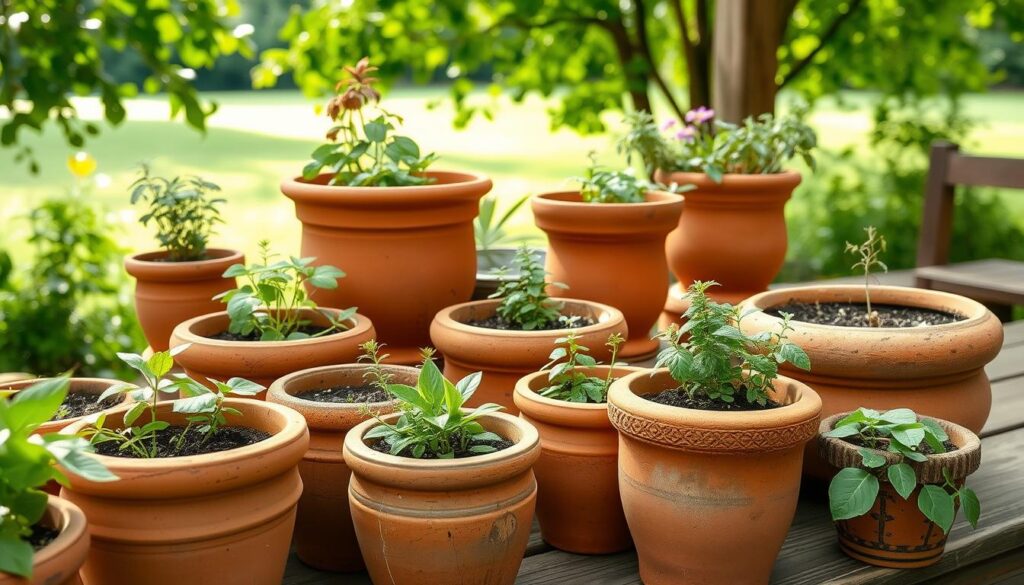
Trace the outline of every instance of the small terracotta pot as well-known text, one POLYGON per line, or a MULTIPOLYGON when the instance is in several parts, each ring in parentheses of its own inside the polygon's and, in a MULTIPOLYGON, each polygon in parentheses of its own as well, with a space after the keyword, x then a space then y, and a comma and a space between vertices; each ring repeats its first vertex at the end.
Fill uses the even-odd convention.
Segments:
MULTIPOLYGON (((207 337, 227 330, 231 319, 223 311, 194 318, 180 324, 175 329, 171 339, 172 347, 189 342, 193 346, 176 356, 176 361, 190 377, 207 384, 207 378, 226 380, 232 377, 241 377, 267 387, 281 376, 297 371, 319 366, 355 362, 362 353, 359 345, 375 337, 374 325, 364 316, 357 314, 352 318, 350 328, 346 331, 313 338, 287 341, 226 341, 207 337)), ((304 317, 317 326, 329 326, 328 319, 318 312, 303 308, 304 317)), ((322 310, 338 313, 338 309, 326 309, 322 310)), ((256 397, 265 398, 265 392, 256 397)))
POLYGON ((574 299, 559 299, 563 306, 562 314, 584 316, 598 321, 593 325, 571 329, 536 331, 501 330, 465 325, 466 322, 494 317, 500 299, 483 301, 474 301, 448 307, 438 313, 431 326, 430 333, 434 346, 444 355, 444 376, 455 381, 480 370, 483 374, 479 387, 468 404, 473 406, 489 402, 500 404, 511 414, 518 414, 512 395, 519 378, 536 371, 546 364, 557 339, 573 331, 579 338, 579 343, 589 348, 592 356, 599 361, 610 360, 610 351, 605 345, 609 336, 616 332, 626 338, 628 330, 621 312, 613 307, 593 302, 574 299))
MULTIPOLYGON (((120 480, 98 484, 69 473, 70 487, 63 488, 61 496, 79 506, 89 519, 89 530, 93 545, 81 574, 86 585, 142 583, 149 585, 180 585, 184 583, 214 583, 231 585, 279 583, 283 577, 302 484, 297 467, 310 442, 303 416, 288 408, 255 400, 229 399, 224 404, 243 412, 230 422, 269 432, 273 436, 256 444, 217 453, 185 457, 143 459, 97 456, 120 480)), ((172 412, 170 402, 158 405, 158 419, 184 425, 186 415, 172 412)), ((108 427, 119 428, 126 407, 108 413, 108 427)), ((88 423, 81 421, 67 427, 66 432, 78 432, 88 423)))
MULTIPOLYGON (((537 392, 548 385, 548 372, 538 372, 520 379, 515 388, 515 402, 520 410, 520 417, 538 429, 541 443, 541 455, 534 467, 538 485, 537 515, 543 539, 556 548, 578 554, 608 554, 632 548, 632 542, 622 509, 618 484, 618 434, 608 418, 607 404, 575 403, 540 396, 537 392)), ((609 371, 608 366, 581 369, 585 374, 605 378, 609 371)), ((643 370, 638 368, 618 366, 611 371, 614 378, 643 370)))
MULTIPOLYGON (((273 383, 268 390, 267 400, 295 409, 306 419, 310 433, 310 446, 298 468, 303 481, 303 492, 299 501, 295 535, 296 554, 304 563, 320 570, 342 572, 361 571, 364 567, 352 525, 348 501, 348 487, 351 471, 345 464, 342 454, 343 439, 351 428, 370 417, 363 407, 368 407, 371 413, 385 414, 397 410, 396 401, 373 403, 326 403, 302 399, 299 395, 310 391, 339 386, 361 386, 367 383, 364 376, 368 367, 359 363, 307 369, 284 376, 273 383)), ((396 383, 415 385, 419 371, 415 368, 404 366, 384 366, 396 383)))
POLYGON ((347 273, 343 285, 334 290, 318 291, 319 301, 324 305, 342 307, 356 306, 373 320, 381 341, 387 343, 391 362, 415 365, 419 360, 419 348, 429 344, 428 331, 432 317, 444 307, 471 299, 475 284, 476 262, 473 222, 479 211, 479 199, 491 190, 492 182, 485 176, 467 173, 432 171, 425 174, 437 180, 431 185, 399 187, 350 187, 326 185, 331 175, 324 174, 313 181, 287 179, 281 183, 281 191, 295 202, 297 216, 303 225, 301 250, 303 256, 316 256, 320 263, 337 266, 347 273))
POLYGON ((779 376, 774 385, 773 399, 786 406, 762 411, 722 412, 687 409, 659 404, 641 397, 678 387, 665 368, 629 375, 614 382, 609 394, 609 418, 619 432, 619 484, 624 512, 637 549, 640 578, 646 585, 677 584, 683 574, 688 584, 766 584, 794 516, 798 498, 804 445, 817 434, 821 401, 812 389, 795 380, 779 376))
MULTIPOLYGON (((841 549, 851 557, 869 564, 894 568, 916 568, 930 565, 940 561, 947 539, 941 528, 925 517, 918 507, 918 497, 922 484, 945 485, 944 469, 949 472, 954 484, 962 487, 965 478, 979 468, 981 457, 981 441, 973 432, 961 426, 941 420, 937 420, 958 450, 928 456, 927 462, 904 461, 914 468, 919 484, 909 498, 904 500, 889 483, 884 473, 878 474, 880 486, 879 494, 872 509, 863 516, 835 522, 841 549)), ((862 467, 860 448, 841 439, 826 437, 819 435, 817 444, 822 458, 831 465, 833 473, 845 467, 862 467)), ((821 420, 820 433, 831 431, 837 422, 850 413, 844 412, 821 420)), ((875 450, 891 464, 899 463, 902 458, 889 452, 875 450)))
POLYGON ((79 571, 86 559, 90 544, 86 518, 82 511, 72 503, 50 495, 47 509, 41 522, 45 526, 58 530, 59 534, 52 542, 34 554, 33 561, 33 574, 31 579, 18 578, 0 571, 0 585, 81 585, 79 571))
MULTIPOLYGON (((498 585, 514 583, 527 545, 535 507, 537 485, 531 467, 540 454, 538 433, 530 424, 506 414, 492 413, 476 419, 488 430, 516 443, 512 447, 492 453, 459 459, 423 460, 394 456, 374 450, 361 438, 379 422, 367 420, 351 430, 345 440, 344 459, 352 471, 349 498, 356 534, 371 580, 376 583, 447 585, 455 583, 498 585)), ((394 421, 395 414, 384 419, 394 421)))
MULTIPOLYGON (((810 358, 811 371, 803 371, 784 364, 782 371, 814 388, 821 396, 823 417, 863 406, 879 410, 907 407, 918 413, 961 424, 977 434, 986 423, 991 405, 991 386, 983 368, 1000 352, 1004 332, 999 320, 980 303, 954 294, 905 287, 871 286, 872 303, 951 311, 966 316, 966 320, 943 325, 912 328, 891 328, 844 327, 793 321, 789 339, 804 349, 810 358)), ((741 309, 756 308, 764 310, 794 302, 864 302, 864 287, 857 285, 833 285, 782 289, 759 294, 745 301, 741 309)), ((742 320, 741 327, 748 334, 778 330, 782 320, 762 312, 754 312, 742 320)), ((813 447, 809 447, 804 472, 826 481, 832 476, 813 447)))
POLYGON ((651 339, 651 330, 657 321, 665 300, 665 291, 669 284, 665 253, 665 237, 678 225, 683 206, 683 197, 673 193, 653 191, 647 193, 645 202, 620 204, 584 203, 579 192, 560 192, 537 195, 530 200, 535 222, 548 236, 549 250, 545 265, 553 281, 568 284, 569 290, 549 286, 552 297, 570 296, 612 305, 623 312, 631 335, 619 354, 625 360, 643 360, 657 352, 659 342, 651 339))
POLYGON ((235 287, 235 279, 221 276, 231 265, 245 262, 242 252, 226 249, 207 249, 208 260, 185 262, 161 261, 169 255, 165 251, 141 253, 125 258, 125 270, 136 279, 135 302, 138 319, 148 343, 156 351, 168 350, 168 341, 174 328, 180 323, 197 316, 218 311, 224 305, 218 300, 213 300, 214 296, 235 287))

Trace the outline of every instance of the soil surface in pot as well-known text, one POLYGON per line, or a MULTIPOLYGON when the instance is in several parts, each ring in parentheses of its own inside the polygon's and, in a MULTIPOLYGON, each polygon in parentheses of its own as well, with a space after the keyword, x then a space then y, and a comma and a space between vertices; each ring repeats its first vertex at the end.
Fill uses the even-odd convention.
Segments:
MULTIPOLYGON (((485 440, 481 441, 475 440, 470 440, 466 449, 462 449, 457 436, 452 436, 450 442, 454 451, 454 458, 466 458, 486 454, 473 452, 470 449, 475 446, 489 446, 493 447, 495 451, 490 452, 500 451, 508 448, 515 444, 511 441, 506 440, 496 441, 485 440)), ((371 448, 379 452, 386 453, 390 453, 390 446, 384 439, 380 439, 370 444, 371 448)), ((397 454, 398 456, 412 458, 416 458, 412 456, 412 448, 407 448, 397 454)), ((428 452, 418 459, 437 459, 434 455, 428 452)))
MULTIPOLYGON (((180 457, 222 452, 254 444, 269 438, 271 434, 261 430, 241 426, 221 427, 204 443, 204 434, 196 428, 188 428, 181 426, 171 426, 157 432, 157 458, 180 457), (183 445, 179 451, 176 447, 177 439, 183 432, 187 432, 183 445)), ((95 446, 96 452, 103 455, 127 458, 138 458, 131 449, 119 450, 119 443, 108 441, 95 446)))
MULTIPOLYGON (((208 336, 206 337, 210 339, 240 342, 260 342, 260 331, 255 330, 246 335, 237 334, 225 331, 208 336)), ((305 326, 297 329, 297 332, 303 333, 311 337, 324 331, 324 328, 313 326, 305 326)), ((332 332, 326 335, 332 335, 346 331, 344 330, 332 332)))
POLYGON ((51 543, 60 534, 59 530, 38 524, 31 527, 31 533, 27 540, 32 547, 34 551, 38 551, 51 543))
MULTIPOLYGON (((868 445, 858 436, 852 436, 840 439, 854 446, 870 448, 881 450, 885 449, 884 445, 880 445, 876 447, 872 447, 868 445)), ((934 455, 936 453, 927 442, 922 442, 919 447, 919 452, 925 455, 934 455)), ((943 442, 943 445, 946 450, 946 452, 957 451, 958 447, 953 443, 948 440, 943 442)))
MULTIPOLYGON (((793 320, 817 324, 850 327, 870 327, 866 305, 862 303, 827 302, 829 303, 793 303, 771 308, 764 312, 780 318, 782 312, 791 314, 793 320)), ((890 327, 903 328, 946 324, 964 320, 962 315, 922 308, 880 304, 875 304, 871 307, 878 315, 881 327, 890 327)))
MULTIPOLYGON (((572 329, 594 325, 598 322, 588 317, 572 316, 563 316, 563 318, 555 321, 547 326, 533 329, 529 331, 542 331, 564 329, 572 329)), ((466 325, 483 328, 501 330, 525 331, 517 324, 511 323, 497 316, 493 316, 486 319, 480 320, 473 320, 463 323, 466 325)))
POLYGON ((642 398, 661 404, 671 406, 698 410, 717 411, 746 411, 767 410, 780 407, 783 405, 769 399, 764 405, 748 402, 745 395, 745 391, 741 390, 734 395, 735 401, 728 403, 703 396, 695 396, 691 398, 686 392, 679 389, 669 389, 656 394, 641 395, 642 398))
POLYGON ((365 385, 367 386, 339 386, 321 389, 311 390, 294 395, 297 398, 314 402, 331 403, 372 403, 385 402, 393 399, 388 392, 375 386, 365 385))
POLYGON ((175 260, 168 257, 162 257, 145 260, 146 262, 165 263, 174 264, 186 262, 197 262, 204 261, 212 259, 209 255, 204 253, 201 257, 192 259, 175 260))
POLYGON ((65 398, 57 412, 51 420, 61 420, 91 415, 102 410, 116 406, 123 397, 118 396, 112 396, 101 402, 95 400, 99 395, 82 392, 69 392, 65 398))

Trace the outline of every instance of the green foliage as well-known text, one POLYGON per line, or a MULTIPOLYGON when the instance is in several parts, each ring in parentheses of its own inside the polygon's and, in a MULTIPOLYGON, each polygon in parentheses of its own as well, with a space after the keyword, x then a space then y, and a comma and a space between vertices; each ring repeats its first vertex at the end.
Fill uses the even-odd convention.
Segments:
POLYGON ((872 310, 870 296, 870 278, 872 268, 877 267, 887 272, 887 265, 879 259, 880 254, 886 250, 886 238, 878 234, 874 226, 868 226, 865 230, 867 237, 865 241, 860 244, 854 244, 846 242, 845 251, 858 256, 860 260, 851 267, 855 270, 859 268, 863 270, 865 283, 866 318, 870 326, 876 327, 881 326, 881 320, 877 312, 872 310))
POLYGON ((654 190, 666 190, 674 192, 681 192, 693 189, 691 184, 682 188, 676 186, 668 187, 637 176, 632 169, 618 171, 601 168, 597 163, 594 154, 591 152, 591 164, 587 169, 585 176, 573 179, 581 185, 580 193, 584 202, 593 203, 641 203, 645 201, 647 192, 654 190))
POLYGON ((207 244, 216 224, 223 222, 217 206, 225 202, 224 198, 207 199, 208 192, 219 192, 221 187, 197 177, 176 177, 172 179, 151 176, 149 167, 142 164, 141 175, 131 186, 130 202, 134 205, 141 201, 148 203, 150 209, 138 220, 146 227, 153 221, 157 230, 157 240, 168 253, 168 260, 174 262, 205 260, 207 244))
MULTIPOLYGON (((604 379, 586 375, 579 369, 597 366, 597 361, 586 353, 590 349, 579 344, 577 335, 570 333, 565 337, 558 338, 555 343, 565 347, 556 347, 549 356, 549 362, 542 370, 547 370, 549 386, 537 391, 540 396, 577 403, 603 403, 607 401, 607 393, 612 380, 612 367, 604 379)), ((619 349, 625 340, 617 333, 613 333, 605 344, 611 349, 611 366, 614 366, 619 349)))
POLYGON ((46 510, 48 498, 42 488, 51 480, 67 485, 67 478, 54 464, 59 464, 68 471, 92 481, 111 481, 117 479, 103 464, 91 456, 92 446, 80 436, 54 433, 38 436, 34 435, 37 428, 52 419, 69 391, 68 377, 58 377, 41 381, 7 399, 0 397, 0 508, 0 574, 11 574, 31 580, 34 550, 27 540, 32 531, 32 526, 41 520, 46 510))
POLYGON ((743 317, 736 306, 710 301, 705 292, 718 283, 695 281, 688 290, 690 305, 685 314, 686 322, 682 327, 673 324, 656 336, 668 345, 658 353, 655 368, 667 368, 673 378, 691 399, 698 395, 726 403, 735 402, 738 393, 742 393, 748 403, 764 405, 768 403, 770 390, 778 374, 778 364, 788 362, 804 370, 810 370, 810 359, 799 346, 787 341, 786 335, 792 328, 789 324, 789 315, 784 314, 780 330, 749 335, 742 332, 739 326, 743 317))
POLYGON ((553 303, 546 291, 548 285, 563 288, 569 288, 562 283, 548 283, 546 279, 547 274, 541 264, 526 246, 522 246, 517 252, 514 261, 520 277, 515 280, 503 280, 496 291, 488 298, 500 298, 501 302, 495 311, 499 317, 508 323, 517 325, 523 330, 532 330, 545 328, 559 320, 567 320, 560 313, 562 307, 561 303, 553 303))
POLYGON ((477 250, 486 250, 519 242, 529 239, 528 237, 510 237, 504 228, 511 218, 529 199, 531 195, 527 194, 514 201, 499 217, 495 215, 499 198, 493 195, 482 198, 480 202, 480 210, 475 220, 474 227, 474 232, 477 250))
POLYGON ((385 345, 374 339, 370 339, 359 346, 364 352, 358 357, 358 361, 363 362, 367 362, 369 365, 367 370, 364 374, 364 379, 374 386, 382 390, 387 391, 393 376, 387 369, 384 363, 390 354, 380 354, 380 349, 385 345))

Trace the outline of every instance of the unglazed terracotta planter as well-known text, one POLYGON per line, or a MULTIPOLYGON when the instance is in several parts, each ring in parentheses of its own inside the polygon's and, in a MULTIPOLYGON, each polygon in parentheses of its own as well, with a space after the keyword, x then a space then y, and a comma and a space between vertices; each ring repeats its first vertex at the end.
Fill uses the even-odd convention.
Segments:
MULTIPOLYGON (((192 346, 175 357, 176 361, 190 377, 205 383, 208 377, 223 381, 233 377, 240 377, 267 386, 286 374, 314 367, 355 362, 362 353, 359 345, 375 337, 374 325, 364 316, 357 314, 350 320, 350 328, 346 331, 307 339, 271 342, 218 340, 207 337, 227 330, 230 320, 226 311, 195 317, 176 326, 172 338, 172 347, 188 342, 192 346)), ((302 310, 314 325, 327 327, 329 323, 322 314, 308 309, 302 310)), ((339 310, 320 308, 337 314, 339 310)), ((264 391, 258 398, 266 396, 264 391)))
POLYGON ((599 361, 610 360, 610 350, 605 345, 609 336, 616 332, 626 338, 628 331, 623 315, 618 309, 598 303, 573 299, 559 299, 563 306, 562 314, 584 316, 598 321, 593 325, 571 329, 536 331, 499 330, 467 325, 466 322, 480 320, 494 316, 500 299, 484 301, 474 301, 449 307, 438 313, 431 325, 430 335, 434 345, 444 356, 444 376, 450 380, 456 381, 474 372, 483 372, 479 387, 469 402, 470 407, 490 402, 504 406, 509 414, 518 414, 512 395, 519 378, 537 371, 546 364, 557 339, 573 331, 579 338, 579 343, 589 348, 592 356, 599 361))
POLYGON ((548 287, 552 297, 569 296, 611 305, 623 312, 631 335, 621 350, 620 355, 625 360, 643 360, 657 352, 659 342, 651 339, 651 330, 657 321, 665 301, 665 291, 669 284, 665 253, 665 237, 678 225, 683 206, 683 196, 673 193, 652 191, 647 193, 645 202, 620 204, 584 203, 579 192, 559 192, 538 195, 530 199, 535 222, 548 236, 549 250, 545 261, 552 281, 568 284, 569 288, 548 287))
MULTIPOLYGON (((310 433, 310 446, 298 468, 303 481, 303 492, 299 501, 294 540, 298 557, 305 563, 320 570, 343 572, 361 571, 364 567, 352 524, 348 500, 348 487, 351 471, 344 462, 342 448, 346 434, 353 426, 371 417, 364 409, 368 407, 371 413, 385 414, 394 411, 398 405, 393 401, 374 403, 327 403, 301 399, 301 393, 338 386, 364 386, 367 382, 363 375, 369 370, 365 364, 346 364, 307 369, 287 375, 273 383, 268 390, 267 400, 295 409, 306 419, 310 433)), ((405 366, 384 366, 395 383, 416 385, 419 369, 405 366)))
MULTIPOLYGON (((927 566, 940 561, 947 539, 941 528, 925 517, 918 507, 918 495, 923 484, 945 485, 944 469, 949 473, 955 485, 962 486, 965 479, 979 467, 981 458, 981 441, 973 432, 961 426, 941 420, 937 420, 958 450, 929 456, 926 462, 903 461, 914 468, 919 485, 908 499, 904 500, 889 483, 884 473, 878 474, 880 489, 873 508, 865 515, 835 523, 841 549, 851 557, 869 564, 894 568, 914 568, 927 566)), ((818 441, 821 457, 831 465, 833 473, 845 467, 863 467, 859 447, 843 440, 819 435, 818 441)), ((820 433, 831 431, 837 422, 850 413, 844 412, 821 420, 820 433)), ((898 463, 902 458, 889 452, 877 450, 873 452, 886 458, 888 464, 898 463)))
POLYGON ((619 432, 619 484, 624 512, 637 549, 640 578, 646 585, 679 584, 682 575, 691 584, 766 584, 796 511, 805 444, 817 434, 821 403, 814 391, 798 381, 779 376, 774 385, 773 399, 785 406, 769 410, 730 412, 696 410, 659 404, 641 397, 678 387, 665 368, 627 375, 614 383, 609 393, 609 418, 619 432))
MULTIPOLYGON (((511 447, 497 452, 460 459, 424 460, 394 456, 371 449, 362 437, 379 422, 371 419, 353 428, 345 439, 344 458, 352 471, 349 498, 356 536, 372 582, 383 584, 450 585, 456 583, 480 585, 512 585, 526 550, 535 507, 537 485, 531 468, 541 452, 537 430, 523 420, 501 413, 492 413, 476 419, 488 430, 516 443, 511 447)), ((384 418, 392 421, 397 415, 384 418)))
POLYGON ((474 290, 476 269, 475 245, 472 222, 479 212, 479 199, 492 189, 491 179, 475 174, 437 171, 425 173, 437 181, 432 185, 399 187, 350 187, 325 185, 331 175, 325 174, 310 182, 299 179, 287 179, 280 184, 282 192, 295 202, 297 216, 303 225, 301 250, 303 256, 316 256, 320 263, 337 266, 347 273, 343 285, 333 290, 318 290, 318 302, 326 306, 355 307, 374 321, 380 340, 387 344, 391 362, 413 364, 419 362, 419 349, 429 344, 428 331, 432 317, 444 307, 469 300, 474 290))
POLYGON ((168 341, 173 330, 178 324, 191 318, 220 310, 224 305, 218 300, 213 300, 214 296, 235 287, 235 279, 221 276, 231 265, 245 262, 241 252, 227 249, 207 249, 208 260, 185 262, 174 262, 164 261, 168 252, 148 252, 131 256, 125 259, 125 270, 136 279, 135 304, 139 322, 149 345, 156 351, 168 350, 168 341))
MULTIPOLYGON (((241 411, 242 417, 231 417, 230 424, 239 424, 271 433, 271 437, 258 443, 217 453, 185 457, 143 459, 97 456, 120 480, 98 484, 69 473, 71 486, 63 488, 61 496, 79 506, 88 518, 92 546, 81 574, 86 585, 133 584, 159 585, 204 584, 240 585, 280 583, 284 573, 302 484, 297 467, 310 443, 305 421, 299 413, 280 405, 245 399, 228 399, 224 404, 241 411)), ((186 414, 171 413, 171 403, 158 405, 158 419, 183 426, 186 414)), ((117 429, 126 408, 109 412, 106 426, 117 429)), ((78 432, 88 423, 81 421, 67 427, 67 432, 78 432)))
POLYGON ((82 511, 72 503, 51 495, 41 524, 59 531, 58 537, 33 555, 33 574, 31 579, 24 579, 0 572, 0 585, 81 585, 79 571, 86 559, 90 544, 86 518, 82 511))
MULTIPOLYGON (((515 388, 515 402, 520 410, 520 417, 536 427, 540 435, 541 455, 534 467, 538 485, 537 514, 543 539, 556 548, 578 554, 608 554, 632 548, 632 542, 622 509, 618 484, 618 434, 608 418, 607 404, 576 403, 539 396, 536 392, 549 385, 547 372, 538 372, 520 379, 515 388)), ((590 375, 605 378, 609 370, 608 365, 578 370, 590 375)), ((612 376, 617 379, 642 369, 619 366, 613 369, 612 376)))
MULTIPOLYGON (((93 395, 97 399, 108 388, 122 382, 115 379, 91 378, 69 378, 69 394, 76 393, 93 395)), ((35 430, 35 434, 44 434, 57 432, 84 417, 71 417, 68 418, 50 421, 42 424, 35 430)), ((40 378, 8 383, 0 383, 0 391, 12 390, 17 391, 23 390, 47 378, 40 378)), ((127 402, 131 400, 126 394, 122 401, 127 402)))
MULTIPOLYGON (((782 372, 813 387, 821 395, 824 417, 863 406, 878 410, 906 407, 918 413, 961 424, 977 434, 985 424, 991 407, 991 386, 983 368, 999 353, 1002 346, 1003 330, 999 319, 981 304, 955 294, 904 287, 871 286, 872 303, 934 309, 959 313, 968 319, 944 325, 910 328, 890 328, 844 327, 793 321, 788 339, 804 349, 810 358, 811 371, 801 371, 783 363, 782 372)), ((857 285, 834 285, 782 289, 759 294, 744 302, 741 310, 756 308, 764 310, 794 302, 864 302, 864 287, 857 285)), ((778 330, 782 320, 762 312, 754 312, 742 320, 741 327, 748 334, 778 330)), ((805 464, 805 473, 826 481, 831 474, 813 448, 809 448, 805 464)))

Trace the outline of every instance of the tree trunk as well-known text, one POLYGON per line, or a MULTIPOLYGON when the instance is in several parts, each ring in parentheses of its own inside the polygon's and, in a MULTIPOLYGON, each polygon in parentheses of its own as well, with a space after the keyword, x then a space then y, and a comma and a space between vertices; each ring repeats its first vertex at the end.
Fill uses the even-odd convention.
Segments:
POLYGON ((777 50, 782 40, 783 24, 791 15, 790 3, 786 0, 717 0, 716 7, 713 54, 714 64, 714 108, 719 119, 736 123, 748 116, 769 112, 774 113, 775 99, 778 87, 776 81, 777 65, 777 50))

